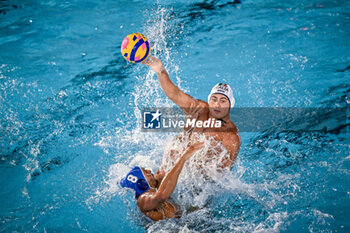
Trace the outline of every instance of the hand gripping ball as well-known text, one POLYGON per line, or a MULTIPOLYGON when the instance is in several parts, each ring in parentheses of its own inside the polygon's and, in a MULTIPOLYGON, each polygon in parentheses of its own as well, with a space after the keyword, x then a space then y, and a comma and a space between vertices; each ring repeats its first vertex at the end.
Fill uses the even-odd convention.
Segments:
POLYGON ((125 37, 122 43, 121 47, 121 51, 124 58, 129 61, 134 63, 138 63, 143 61, 149 57, 151 50, 149 43, 146 37, 143 35, 139 33, 134 33, 125 37))

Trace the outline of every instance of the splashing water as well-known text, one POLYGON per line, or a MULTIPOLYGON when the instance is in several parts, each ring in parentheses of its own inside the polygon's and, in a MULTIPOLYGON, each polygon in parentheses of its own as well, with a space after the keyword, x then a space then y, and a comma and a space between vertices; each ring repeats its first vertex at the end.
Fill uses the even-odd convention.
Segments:
MULTIPOLYGON (((117 196, 125 199, 125 205, 132 214, 131 221, 142 225, 146 224, 134 219, 140 218, 147 222, 146 227, 149 232, 185 232, 220 231, 278 231, 280 226, 287 217, 287 212, 272 212, 274 207, 283 201, 281 197, 272 191, 276 184, 263 182, 247 183, 243 177, 247 169, 238 158, 234 172, 224 171, 218 171, 216 162, 227 156, 226 150, 221 147, 221 153, 216 155, 216 159, 208 161, 204 155, 212 149, 208 140, 206 146, 187 162, 180 175, 177 187, 173 195, 176 201, 182 206, 184 213, 180 220, 169 220, 165 222, 157 223, 150 222, 141 214, 136 206, 130 191, 120 189, 119 180, 134 166, 150 167, 155 173, 161 164, 165 167, 167 172, 173 165, 175 160, 165 156, 172 150, 179 151, 178 156, 184 150, 186 142, 177 140, 173 134, 155 133, 147 133, 141 132, 141 107, 169 107, 174 105, 163 94, 156 76, 151 70, 146 71, 145 75, 136 75, 137 82, 133 89, 134 105, 134 115, 138 126, 131 129, 127 128, 119 128, 109 140, 113 140, 106 143, 105 139, 96 145, 104 147, 113 146, 115 142, 122 151, 130 147, 137 148, 142 144, 142 149, 129 156, 128 159, 110 166, 106 181, 107 187, 97 190, 96 195, 88 199, 87 203, 103 199, 108 200, 117 196), (257 223, 244 221, 241 216, 234 216, 241 207, 240 205, 259 205, 262 211, 271 211, 265 214, 265 221, 261 222, 255 219, 257 223), (261 200, 261 195, 265 196, 265 200, 261 200), (121 149, 120 142, 125 142, 121 149), (231 214, 230 208, 234 208, 231 214), (206 177, 210 177, 209 181, 206 177)), ((151 16, 158 16, 148 21, 145 32, 152 44, 152 48, 155 56, 160 55, 169 72, 175 76, 178 86, 181 82, 178 72, 178 67, 170 55, 171 51, 167 45, 167 35, 171 33, 173 27, 167 23, 171 10, 159 6, 151 16)), ((134 73, 139 73, 145 70, 143 66, 137 66, 134 73)), ((200 140, 206 140, 203 135, 200 140)))
POLYGON ((349 6, 344 3, 257 1, 169 2, 165 0, 150 6, 146 1, 118 4, 114 1, 94 2, 32 2, 30 6, 23 3, 11 6, 0 6, 0 114, 1 185, 0 230, 6 232, 94 231, 99 232, 349 232, 350 186, 349 119, 346 114, 319 115, 314 124, 327 126, 321 131, 281 131, 273 127, 263 132, 249 133, 243 132, 241 149, 232 171, 218 171, 215 163, 227 155, 223 147, 209 148, 210 140, 206 141, 206 146, 187 161, 181 173, 173 197, 183 210, 182 218, 153 222, 143 215, 136 205, 133 192, 119 187, 119 181, 133 166, 140 165, 156 171, 162 164, 168 171, 175 161, 168 156, 175 150, 178 157, 188 143, 177 139, 178 133, 147 133, 141 131, 141 108, 146 107, 174 107, 173 103, 165 96, 154 73, 145 66, 128 64, 120 55, 118 41, 131 32, 139 31, 147 36, 151 43, 153 55, 160 57, 175 84, 194 97, 206 100, 207 93, 214 84, 223 81, 230 83, 233 88, 238 106, 320 106, 341 108, 344 112, 348 111, 350 89, 347 39, 349 6), (207 160, 205 156, 209 152, 220 151, 213 160, 207 160), (329 118, 336 122, 330 126, 329 118))

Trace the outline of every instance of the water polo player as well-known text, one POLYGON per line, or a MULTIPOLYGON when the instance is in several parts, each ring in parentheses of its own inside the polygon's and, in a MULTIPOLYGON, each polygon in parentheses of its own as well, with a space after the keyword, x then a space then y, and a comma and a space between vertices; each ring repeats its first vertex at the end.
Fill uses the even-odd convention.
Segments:
POLYGON ((190 158, 195 152, 203 147, 204 143, 198 142, 187 148, 161 182, 160 183, 155 178, 151 171, 140 167, 134 167, 120 182, 121 186, 133 189, 136 195, 137 204, 142 212, 147 216, 153 220, 156 221, 168 218, 180 217, 181 211, 179 207, 170 197, 176 186, 178 178, 186 160, 190 158))
MULTIPOLYGON (((238 130, 230 118, 230 109, 234 107, 235 103, 232 88, 227 84, 219 83, 213 87, 208 97, 208 102, 201 100, 197 100, 182 91, 171 81, 167 72, 164 68, 162 62, 156 57, 151 56, 146 60, 141 63, 150 67, 157 74, 161 87, 168 98, 169 98, 182 109, 185 114, 189 117, 195 116, 196 120, 205 121, 213 118, 222 122, 221 127, 213 129, 211 128, 191 128, 187 133, 190 143, 192 143, 197 140, 199 134, 204 134, 209 139, 214 141, 211 144, 214 148, 207 153, 206 158, 209 160, 219 160, 217 164, 218 168, 232 168, 239 151, 241 143, 238 130), (227 151, 227 156, 219 159, 214 156, 222 152, 222 145, 227 151), (193 135, 193 131, 197 133, 197 137, 193 135)), ((175 148, 169 151, 169 155, 164 155, 176 161, 177 158, 182 152, 175 148)), ((177 140, 186 141, 178 137, 177 140)), ((161 169, 158 174, 164 173, 161 169)), ((168 165, 165 169, 166 170, 170 169, 168 165)), ((163 159, 164 161, 169 159, 163 159)))

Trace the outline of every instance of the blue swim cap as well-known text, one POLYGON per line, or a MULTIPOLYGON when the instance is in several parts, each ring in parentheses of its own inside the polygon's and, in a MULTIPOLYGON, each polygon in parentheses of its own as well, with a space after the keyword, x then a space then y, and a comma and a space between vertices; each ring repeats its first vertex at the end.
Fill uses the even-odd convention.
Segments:
POLYGON ((121 179, 120 184, 124 189, 125 187, 130 188, 136 191, 136 198, 142 194, 150 189, 150 186, 142 171, 140 167, 136 166, 124 177, 121 179))

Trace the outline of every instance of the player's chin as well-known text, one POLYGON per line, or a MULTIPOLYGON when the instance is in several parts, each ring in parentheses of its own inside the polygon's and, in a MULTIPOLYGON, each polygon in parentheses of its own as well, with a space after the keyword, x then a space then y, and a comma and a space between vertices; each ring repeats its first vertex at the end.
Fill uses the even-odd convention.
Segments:
POLYGON ((226 114, 221 111, 219 112, 220 111, 216 111, 212 110, 211 112, 210 110, 212 117, 214 117, 216 119, 220 119, 226 116, 226 114))

